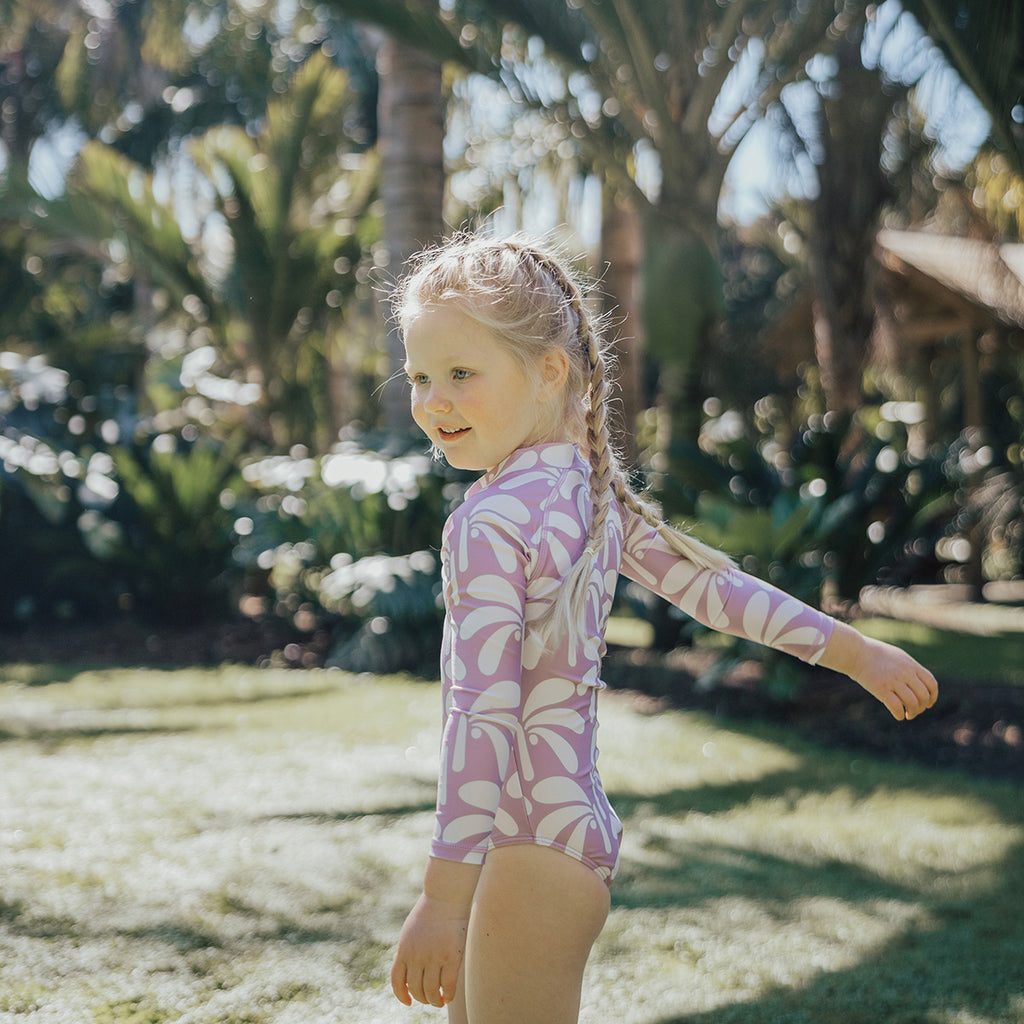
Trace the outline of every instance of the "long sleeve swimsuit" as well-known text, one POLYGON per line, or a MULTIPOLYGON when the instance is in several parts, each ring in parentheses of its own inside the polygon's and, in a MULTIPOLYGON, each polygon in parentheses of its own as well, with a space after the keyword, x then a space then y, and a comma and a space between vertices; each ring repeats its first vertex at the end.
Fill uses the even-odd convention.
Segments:
POLYGON ((617 869, 621 825, 604 794, 597 769, 597 706, 604 633, 619 573, 656 593, 708 627, 759 642, 815 664, 828 640, 834 620, 761 581, 737 570, 708 571, 679 556, 643 518, 615 505, 609 516, 610 529, 589 581, 584 622, 575 634, 546 650, 535 626, 583 549, 590 515, 589 464, 575 445, 560 443, 518 449, 473 484, 444 527, 442 573, 446 614, 441 664, 444 719, 433 857, 481 865, 489 849, 526 842, 556 848, 585 863, 609 884, 617 869))

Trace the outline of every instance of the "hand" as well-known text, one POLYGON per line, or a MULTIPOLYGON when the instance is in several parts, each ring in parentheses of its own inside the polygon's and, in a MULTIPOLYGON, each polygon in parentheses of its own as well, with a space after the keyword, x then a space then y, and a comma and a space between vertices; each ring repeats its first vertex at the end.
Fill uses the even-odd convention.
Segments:
POLYGON ((910 720, 934 705, 937 698, 937 683, 932 673, 922 666, 910 655, 898 648, 884 642, 870 638, 865 638, 865 650, 860 671, 854 678, 864 689, 885 705, 896 720, 910 720))
POLYGON ((421 895, 403 927, 391 972, 391 983, 395 996, 407 1007, 414 1000, 441 1008, 454 998, 459 971, 464 953, 469 916, 463 906, 421 895))
POLYGON ((896 720, 910 720, 935 704, 938 692, 937 683, 932 673, 901 649, 879 640, 864 636, 845 623, 837 623, 820 663, 824 667, 832 668, 847 675, 883 704, 896 720))

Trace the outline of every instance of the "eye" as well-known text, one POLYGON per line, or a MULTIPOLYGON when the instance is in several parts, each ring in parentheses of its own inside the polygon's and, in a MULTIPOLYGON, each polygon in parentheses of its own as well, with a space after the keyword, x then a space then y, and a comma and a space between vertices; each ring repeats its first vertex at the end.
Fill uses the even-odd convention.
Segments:
POLYGON ((407 377, 409 384, 414 387, 427 383, 429 379, 426 374, 418 373, 408 374, 407 377))
POLYGON ((455 369, 452 374, 453 378, 458 381, 468 380, 471 375, 471 371, 459 368, 461 369, 455 369))

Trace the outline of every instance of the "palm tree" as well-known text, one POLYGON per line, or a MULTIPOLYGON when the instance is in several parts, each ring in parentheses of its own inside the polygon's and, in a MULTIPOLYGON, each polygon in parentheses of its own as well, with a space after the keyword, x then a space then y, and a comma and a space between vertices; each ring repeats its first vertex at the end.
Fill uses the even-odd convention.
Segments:
POLYGON ((172 201, 158 196, 152 173, 98 141, 86 145, 70 177, 66 196, 47 203, 8 190, 0 207, 0 220, 18 212, 36 231, 99 258, 110 238, 121 239, 134 280, 166 292, 168 311, 187 309, 193 328, 216 346, 224 371, 260 387, 262 394, 251 427, 277 448, 301 443, 318 450, 331 442, 344 416, 331 406, 331 370, 337 358, 344 309, 354 293, 363 252, 375 241, 376 222, 367 214, 376 195, 376 164, 373 155, 352 155, 342 127, 351 98, 345 73, 318 52, 305 63, 285 94, 269 104, 265 124, 256 138, 237 125, 211 129, 192 144, 192 157, 212 188, 214 205, 228 233, 214 248, 184 234, 172 201))
POLYGON ((863 403, 863 380, 875 319, 873 279, 875 267, 873 252, 881 211, 891 192, 881 164, 886 126, 891 119, 898 86, 883 84, 877 70, 866 68, 861 59, 862 31, 848 33, 836 51, 836 72, 817 105, 817 133, 821 151, 817 167, 819 188, 817 197, 810 203, 809 266, 815 297, 813 305, 815 352, 827 409, 849 418, 863 403))
POLYGON ((346 74, 317 51, 302 66, 285 95, 269 104, 265 127, 255 139, 243 128, 228 126, 208 131, 191 149, 198 165, 214 183, 225 175, 229 186, 217 188, 216 205, 230 230, 233 252, 232 268, 217 296, 227 318, 226 351, 236 353, 242 364, 257 368, 276 430, 279 445, 298 441, 321 449, 335 437, 343 412, 331 407, 330 371, 337 354, 340 313, 355 291, 363 248, 373 241, 371 223, 365 216, 376 193, 376 157, 350 154, 342 123, 352 99, 346 74), (338 167, 343 158, 353 169, 338 167))
POLYGON ((564 141, 578 147, 586 161, 638 209, 641 223, 644 338, 663 372, 674 441, 693 440, 699 423, 700 356, 721 316, 721 292, 717 271, 717 207, 726 168, 742 137, 788 82, 802 76, 809 57, 834 47, 849 27, 863 18, 866 0, 836 0, 811 4, 781 0, 734 0, 730 3, 673 0, 579 0, 565 4, 542 0, 480 0, 454 3, 443 10, 425 0, 329 0, 336 9, 374 22, 441 57, 502 79, 522 101, 545 109, 564 129, 564 141), (549 63, 540 74, 532 40, 542 39, 549 63))
POLYGON ((952 65, 975 94, 992 120, 992 140, 1004 154, 1018 175, 1024 175, 1024 8, 1018 0, 988 0, 983 4, 970 4, 957 0, 903 0, 904 7, 910 11, 939 46, 952 65))
MULTIPOLYGON (((406 261, 417 251, 440 238, 443 231, 442 215, 445 185, 444 156, 444 113, 441 64, 435 58, 390 34, 383 39, 378 56, 379 88, 378 116, 382 198, 384 205, 384 236, 389 277, 397 277, 406 261)), ((383 393, 385 421, 392 429, 412 428, 412 417, 405 390, 397 385, 404 363, 404 349, 386 302, 388 377, 383 393)))

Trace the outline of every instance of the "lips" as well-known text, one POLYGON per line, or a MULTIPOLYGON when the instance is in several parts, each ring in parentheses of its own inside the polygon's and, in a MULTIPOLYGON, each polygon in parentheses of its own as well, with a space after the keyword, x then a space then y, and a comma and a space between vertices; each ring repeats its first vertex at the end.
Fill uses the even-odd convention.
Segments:
POLYGON ((438 432, 442 440, 449 441, 456 440, 464 436, 471 430, 468 427, 454 429, 438 428, 438 432))

